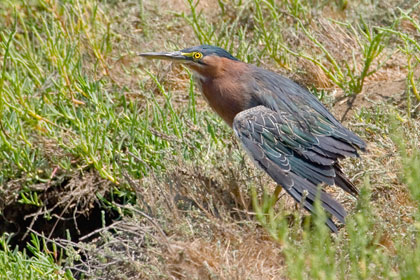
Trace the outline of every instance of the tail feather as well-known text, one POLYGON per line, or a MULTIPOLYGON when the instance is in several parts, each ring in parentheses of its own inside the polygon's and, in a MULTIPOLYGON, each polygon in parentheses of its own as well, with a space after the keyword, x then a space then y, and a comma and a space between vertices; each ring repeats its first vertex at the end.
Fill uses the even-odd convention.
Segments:
POLYGON ((338 163, 334 165, 336 176, 334 179, 335 181, 335 185, 336 185, 355 197, 357 197, 359 193, 359 191, 357 187, 348 179, 342 171, 341 168, 338 164, 338 163))
MULTIPOLYGON (((304 208, 313 213, 313 204, 319 191, 319 198, 323 207, 325 211, 334 216, 342 223, 345 223, 345 218, 347 214, 344 208, 336 201, 330 196, 322 190, 318 190, 317 187, 308 181, 292 173, 290 174, 293 178, 294 184, 292 187, 284 189, 299 203, 303 203, 304 208)), ((337 227, 332 219, 328 218, 326 222, 327 226, 334 232, 337 232, 337 227)))

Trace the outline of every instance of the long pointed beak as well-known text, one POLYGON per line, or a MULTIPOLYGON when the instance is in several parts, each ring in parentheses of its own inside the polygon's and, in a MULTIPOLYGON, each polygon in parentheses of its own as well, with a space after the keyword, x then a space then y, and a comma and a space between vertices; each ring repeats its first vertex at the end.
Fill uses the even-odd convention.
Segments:
POLYGON ((150 59, 158 59, 165 60, 178 61, 182 62, 183 61, 187 61, 188 58, 185 56, 179 51, 174 51, 176 52, 154 52, 140 53, 137 55, 150 59))

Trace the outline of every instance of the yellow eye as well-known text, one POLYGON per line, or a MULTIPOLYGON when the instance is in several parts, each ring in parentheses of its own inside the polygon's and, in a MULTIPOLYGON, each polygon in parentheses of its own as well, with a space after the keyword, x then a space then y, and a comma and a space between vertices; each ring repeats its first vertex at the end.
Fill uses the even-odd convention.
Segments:
POLYGON ((202 56, 202 53, 198 52, 196 52, 193 54, 193 58, 196 60, 198 60, 198 59, 202 58, 203 54, 202 56))

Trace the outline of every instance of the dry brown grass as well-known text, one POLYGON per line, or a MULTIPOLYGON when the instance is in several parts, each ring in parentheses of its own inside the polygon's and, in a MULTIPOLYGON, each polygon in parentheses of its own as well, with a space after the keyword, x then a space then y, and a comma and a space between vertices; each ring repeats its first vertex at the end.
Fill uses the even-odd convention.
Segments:
POLYGON ((237 225, 221 224, 220 226, 223 231, 223 236, 211 241, 199 239, 195 239, 189 242, 177 242, 171 245, 174 253, 168 256, 166 260, 166 268, 170 275, 177 279, 285 279, 283 275, 281 248, 280 244, 276 244, 260 229, 247 228, 251 233, 239 231, 237 225))

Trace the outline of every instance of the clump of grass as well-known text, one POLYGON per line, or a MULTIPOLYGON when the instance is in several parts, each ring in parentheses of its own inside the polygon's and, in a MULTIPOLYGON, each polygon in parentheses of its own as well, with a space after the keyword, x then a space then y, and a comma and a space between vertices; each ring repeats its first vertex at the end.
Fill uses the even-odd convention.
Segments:
POLYGON ((419 2, 410 9, 406 11, 400 9, 396 9, 400 15, 394 20, 393 28, 382 28, 383 31, 393 35, 397 36, 401 43, 399 46, 400 51, 405 54, 407 61, 407 74, 406 78, 407 86, 407 113, 410 118, 413 113, 418 113, 418 107, 420 103, 420 97, 419 88, 420 80, 417 76, 417 82, 415 72, 420 62, 420 58, 418 54, 420 50, 420 45, 416 37, 416 33, 420 32, 420 26, 415 18, 415 12, 419 7, 419 2), (400 30, 404 24, 407 25, 408 32, 400 30), (417 103, 413 106, 413 101, 417 103))
POLYGON ((23 279, 27 280, 46 279, 56 280, 63 279, 74 279, 71 272, 63 269, 57 261, 56 257, 63 253, 58 251, 56 247, 53 247, 53 251, 49 251, 46 247, 46 244, 40 239, 33 235, 31 244, 28 245, 28 249, 33 256, 29 256, 25 249, 20 252, 18 248, 12 249, 8 243, 9 241, 6 234, 0 238, 0 279, 23 279))
POLYGON ((215 22, 209 21, 206 17, 202 15, 203 11, 198 10, 199 1, 188 0, 188 6, 190 10, 190 14, 181 14, 182 18, 191 26, 196 37, 201 44, 207 44, 219 46, 227 50, 236 56, 241 59, 245 59, 249 61, 253 60, 257 56, 261 56, 261 54, 252 49, 257 39, 256 38, 246 44, 245 43, 245 37, 250 33, 250 28, 247 24, 243 24, 243 20, 249 16, 249 4, 235 1, 231 2, 229 6, 223 4, 223 0, 218 2, 222 16, 227 18, 227 20, 220 22, 215 22))
MULTIPOLYGON (((284 50, 293 55, 308 60, 318 66, 334 84, 338 86, 349 94, 357 94, 361 92, 366 79, 367 78, 377 72, 386 61, 386 59, 382 59, 373 70, 371 69, 374 62, 382 53, 386 44, 386 32, 375 30, 367 25, 362 18, 359 24, 355 25, 336 21, 332 21, 333 24, 344 27, 350 32, 351 36, 357 44, 358 50, 352 50, 351 59, 351 63, 342 60, 342 57, 334 57, 322 42, 304 26, 301 20, 298 19, 298 27, 305 35, 313 45, 321 51, 322 56, 317 57, 291 50, 288 46, 282 45, 284 50), (360 70, 359 64, 363 65, 360 70)), ((338 26, 335 30, 340 30, 338 26)))

